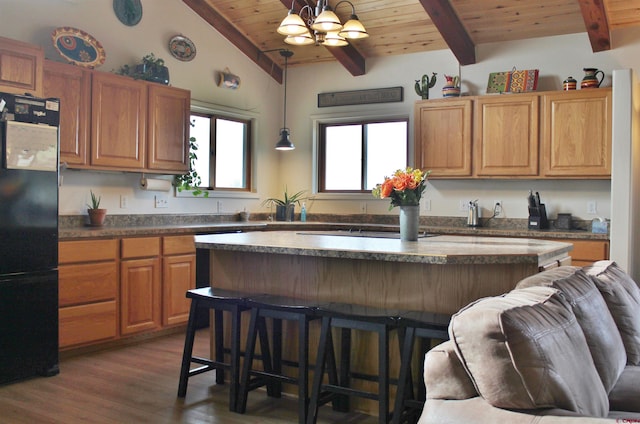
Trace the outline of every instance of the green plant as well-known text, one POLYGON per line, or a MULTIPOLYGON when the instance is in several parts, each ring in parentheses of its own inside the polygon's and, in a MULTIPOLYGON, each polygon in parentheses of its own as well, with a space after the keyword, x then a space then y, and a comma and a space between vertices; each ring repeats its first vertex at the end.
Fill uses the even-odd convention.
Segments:
MULTIPOLYGON (((194 196, 198 196, 203 195, 203 197, 209 197, 209 192, 200 188, 202 182, 201 178, 195 169, 195 161, 197 158, 197 153, 198 148, 195 137, 189 137, 189 170, 186 174, 174 176, 174 185, 179 192, 190 190, 194 196)), ((191 123, 191 127, 195 124, 191 123)))
POLYGON ((115 73, 121 75, 125 75, 133 77, 135 79, 139 79, 148 80, 162 68, 165 67, 165 61, 161 58, 157 58, 154 53, 150 53, 141 58, 141 62, 139 64, 132 66, 126 64, 120 67, 115 73))
POLYGON ((418 95, 423 99, 429 99, 429 89, 435 85, 436 81, 436 77, 437 73, 433 72, 430 80, 427 74, 423 74, 421 81, 416 79, 415 84, 415 90, 418 95))
POLYGON ((87 204, 88 209, 99 209, 101 198, 101 196, 97 196, 93 193, 92 189, 90 192, 91 196, 91 204, 87 204))
POLYGON ((288 191, 286 186, 285 186, 283 199, 271 198, 265 199, 262 203, 263 206, 268 205, 287 206, 295 204, 300 204, 303 200, 307 200, 309 198, 303 195, 306 193, 306 190, 302 190, 290 196, 288 195, 288 191))

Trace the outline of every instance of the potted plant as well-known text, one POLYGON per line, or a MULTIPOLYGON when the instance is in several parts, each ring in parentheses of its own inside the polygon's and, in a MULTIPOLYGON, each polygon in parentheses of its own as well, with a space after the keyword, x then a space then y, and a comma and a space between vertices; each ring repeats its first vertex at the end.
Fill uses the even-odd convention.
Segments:
MULTIPOLYGON (((179 175, 175 175, 173 184, 179 192, 190 190, 194 196, 204 195, 202 197, 208 197, 210 192, 201 189, 201 178, 195 169, 195 161, 197 158, 196 152, 198 148, 195 137, 189 137, 189 171, 185 174, 179 175)), ((192 127, 193 123, 191 123, 192 127)))
POLYGON ((91 203, 87 205, 90 224, 92 226, 103 226, 104 222, 106 216, 107 210, 99 207, 101 201, 101 197, 94 194, 92 190, 90 191, 91 197, 91 203))
POLYGON ((169 84, 169 72, 163 59, 157 57, 152 53, 146 55, 142 58, 140 63, 132 67, 126 64, 121 67, 116 73, 122 75, 127 75, 137 79, 161 83, 167 85, 169 84))
POLYGON ((288 194, 286 185, 285 187, 283 199, 269 198, 263 201, 262 205, 276 206, 276 221, 287 221, 291 222, 294 220, 295 206, 297 204, 299 205, 301 201, 308 199, 308 197, 304 196, 305 190, 300 191, 290 196, 288 194))

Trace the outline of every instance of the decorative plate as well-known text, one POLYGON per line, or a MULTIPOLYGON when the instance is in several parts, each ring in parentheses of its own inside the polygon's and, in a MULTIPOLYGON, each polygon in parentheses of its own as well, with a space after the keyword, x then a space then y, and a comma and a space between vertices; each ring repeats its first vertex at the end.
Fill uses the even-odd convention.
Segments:
POLYGON ((193 42, 188 38, 184 36, 180 35, 176 35, 169 40, 169 49, 172 55, 177 59, 183 61, 191 61, 195 57, 196 53, 196 48, 193 42))
POLYGON ((61 27, 54 30, 51 35, 54 46, 60 55, 72 63, 81 66, 89 68, 94 68, 103 64, 106 56, 103 47, 97 40, 87 33, 81 30, 70 27, 61 27))
POLYGON ((124 24, 128 26, 134 26, 139 23, 142 17, 142 6, 140 0, 113 0, 113 6, 114 12, 119 20, 124 24))

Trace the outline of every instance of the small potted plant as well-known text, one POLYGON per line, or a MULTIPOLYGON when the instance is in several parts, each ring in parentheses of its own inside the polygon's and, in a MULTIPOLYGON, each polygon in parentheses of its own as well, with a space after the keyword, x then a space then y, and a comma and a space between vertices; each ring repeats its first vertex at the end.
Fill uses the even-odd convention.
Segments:
POLYGON ((122 75, 127 75, 137 79, 161 83, 167 85, 169 84, 169 71, 165 64, 164 60, 157 57, 152 53, 146 55, 142 58, 140 63, 132 67, 126 64, 121 67, 116 73, 122 75))
POLYGON ((103 226, 104 222, 106 216, 107 210, 99 207, 100 205, 101 197, 94 194, 91 189, 91 203, 87 205, 88 209, 87 209, 91 226, 103 226))
MULTIPOLYGON (((194 196, 199 196, 208 197, 210 192, 201 188, 201 178, 195 169, 195 161, 197 158, 197 153, 198 148, 195 137, 189 137, 189 171, 184 174, 174 176, 173 184, 176 188, 178 192, 187 191, 191 191, 194 196)), ((191 123, 192 127, 195 124, 191 123)))
POLYGON ((268 206, 276 205, 276 221, 287 221, 291 222, 294 220, 295 206, 297 204, 299 205, 301 201, 308 199, 308 197, 304 196, 305 190, 300 191, 290 196, 288 194, 286 185, 285 187, 283 199, 269 198, 262 202, 262 205, 270 205, 268 206))

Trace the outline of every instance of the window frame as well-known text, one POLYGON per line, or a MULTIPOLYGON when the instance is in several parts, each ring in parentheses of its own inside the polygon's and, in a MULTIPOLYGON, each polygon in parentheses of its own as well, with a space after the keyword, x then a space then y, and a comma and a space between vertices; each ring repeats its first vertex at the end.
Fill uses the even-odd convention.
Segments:
MULTIPOLYGON (((209 182, 202 181, 203 186, 200 189, 210 192, 243 193, 250 193, 254 191, 253 172, 254 161, 253 154, 253 135, 255 132, 255 118, 220 111, 201 108, 192 108, 190 112, 190 117, 194 115, 210 119, 210 132, 209 149, 207 153, 210 159, 209 164, 209 182), (216 187, 215 178, 215 165, 217 156, 215 138, 216 125, 217 119, 222 119, 236 122, 240 122, 245 124, 246 131, 244 151, 244 178, 246 182, 246 187, 239 188, 231 187, 216 187)), ((198 149, 197 154, 203 154, 202 146, 197 139, 198 149)))
POLYGON ((313 126, 317 129, 317 160, 315 161, 316 167, 316 192, 320 194, 332 195, 347 194, 370 194, 371 190, 365 187, 367 170, 366 166, 367 148, 366 125, 391 122, 405 122, 407 127, 406 138, 406 164, 410 164, 412 155, 410 118, 405 115, 396 115, 398 116, 376 117, 357 117, 342 119, 330 119, 319 121, 313 126), (325 157, 326 147, 326 131, 324 131, 327 127, 348 126, 350 125, 360 125, 361 129, 362 157, 361 161, 360 190, 327 190, 325 187, 325 177, 326 161, 325 157))

